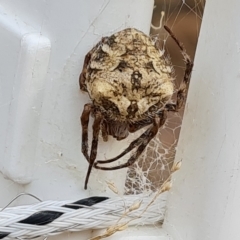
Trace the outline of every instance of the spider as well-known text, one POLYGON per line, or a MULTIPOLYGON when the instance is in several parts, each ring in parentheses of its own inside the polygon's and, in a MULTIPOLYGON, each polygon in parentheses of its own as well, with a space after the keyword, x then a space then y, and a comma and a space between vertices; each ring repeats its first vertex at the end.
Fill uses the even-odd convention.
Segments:
POLYGON ((175 104, 171 101, 174 91, 174 70, 170 60, 156 45, 155 41, 150 37, 138 30, 133 28, 128 28, 114 34, 109 37, 103 37, 101 41, 85 56, 82 73, 79 78, 80 89, 88 93, 92 103, 85 104, 81 117, 82 133, 82 152, 89 164, 84 186, 86 190, 92 167, 104 170, 115 170, 131 166, 140 156, 148 144, 156 135, 160 127, 163 126, 166 120, 168 111, 172 111, 177 112, 183 105, 188 87, 193 66, 193 64, 183 45, 168 27, 163 26, 178 46, 184 59, 186 66, 183 79, 178 90, 175 104), (114 158, 107 160, 96 160, 99 134, 101 133, 104 141, 107 141, 109 135, 119 140, 125 139, 128 135, 150 124, 148 129, 129 145, 124 151, 114 158), (110 163, 119 159, 136 148, 126 163, 111 167, 102 166, 102 164, 110 163), (93 124, 93 133, 90 154, 88 152, 88 128, 90 113, 94 119, 93 124))

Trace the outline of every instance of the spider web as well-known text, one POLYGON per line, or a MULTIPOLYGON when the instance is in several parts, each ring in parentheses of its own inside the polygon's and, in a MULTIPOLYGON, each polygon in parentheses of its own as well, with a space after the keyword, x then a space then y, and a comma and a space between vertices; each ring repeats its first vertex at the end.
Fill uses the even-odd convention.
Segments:
MULTIPOLYGON (((164 1, 156 0, 153 16, 151 33, 160 43, 161 47, 171 57, 175 72, 175 89, 177 90, 183 78, 185 66, 180 50, 164 30, 162 25, 166 25, 171 28, 176 37, 183 43, 192 60, 194 59, 195 52, 204 8, 204 0, 194 1, 164 1)), ((184 111, 184 106, 178 113, 168 112, 167 122, 159 131, 157 135, 149 144, 143 153, 133 166, 129 168, 126 180, 125 191, 126 194, 136 194, 151 190, 152 191, 157 191, 169 177, 171 175, 171 171, 174 161, 184 111)), ((176 101, 176 93, 171 100, 174 102, 176 101)))

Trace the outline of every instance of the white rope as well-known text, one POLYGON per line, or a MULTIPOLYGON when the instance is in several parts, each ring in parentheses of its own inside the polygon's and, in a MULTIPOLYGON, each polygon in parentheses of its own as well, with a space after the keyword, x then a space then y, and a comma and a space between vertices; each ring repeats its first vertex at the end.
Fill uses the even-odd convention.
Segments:
POLYGON ((130 195, 108 199, 99 203, 90 206, 83 206, 77 210, 72 208, 62 207, 63 205, 68 204, 71 206, 73 201, 46 201, 31 205, 11 207, 0 209, 0 239, 25 238, 33 238, 41 236, 45 237, 58 234, 67 231, 81 231, 89 229, 102 229, 107 228, 116 224, 127 223, 128 221, 128 225, 141 225, 152 224, 163 220, 166 197, 166 191, 159 196, 150 204, 155 194, 147 195, 130 195), (23 220, 34 214, 38 213, 41 211, 53 211, 63 213, 62 215, 53 221, 45 225, 38 225, 22 223, 18 222, 23 220), (4 233, 8 233, 8 235, 4 237, 4 233), (134 207, 135 203, 138 207, 134 207))

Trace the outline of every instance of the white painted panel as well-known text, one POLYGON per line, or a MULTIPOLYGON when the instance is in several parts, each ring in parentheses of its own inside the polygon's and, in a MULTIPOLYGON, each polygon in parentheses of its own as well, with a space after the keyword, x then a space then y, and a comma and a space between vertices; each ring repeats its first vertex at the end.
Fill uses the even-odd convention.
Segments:
POLYGON ((240 212, 239 204, 240 200, 240 108, 240 32, 239 24, 240 20, 239 10, 240 2, 236 0, 230 2, 222 1, 206 1, 205 11, 200 34, 194 68, 179 142, 176 160, 183 160, 182 169, 176 173, 172 191, 170 192, 167 207, 167 213, 164 226, 176 240, 196 240, 209 239, 226 240, 224 239, 238 240, 240 236, 239 232, 240 212))
MULTIPOLYGON (((4 54, 0 55, 1 99, 1 122, 0 153, 6 157, 1 160, 0 188, 1 192, 0 203, 3 207, 20 192, 24 191, 34 194, 43 200, 53 199, 51 200, 78 199, 94 195, 114 195, 107 187, 105 180, 114 180, 121 191, 125 181, 126 170, 112 172, 94 171, 89 182, 89 187, 87 191, 83 191, 83 183, 88 165, 81 153, 81 128, 79 118, 85 103, 89 102, 88 96, 79 91, 78 79, 85 55, 102 37, 127 27, 135 27, 147 33, 149 32, 153 5, 153 0, 97 0, 81 1, 77 0, 63 1, 56 0, 36 1, 24 0, 17 2, 13 0, 2 0, 0 6, 3 12, 0 16, 1 50, 4 54), (7 177, 13 180, 5 179, 7 177)), ((116 154, 126 147, 126 142, 116 142, 111 140, 106 144, 100 143, 99 157, 103 158, 116 154)), ((30 197, 23 197, 14 202, 15 206, 35 202, 30 197)), ((81 234, 64 234, 63 238, 79 239, 79 235, 86 238, 92 233, 86 232, 81 234)))
POLYGON ((12 98, 9 104, 9 115, 5 116, 8 120, 6 138, 6 147, 4 157, 1 163, 1 170, 4 175, 16 182, 23 184, 31 182, 34 172, 34 168, 36 149, 38 137, 39 126, 41 115, 43 92, 49 61, 51 47, 49 39, 46 38, 37 33, 29 33, 24 35, 21 40, 20 51, 18 58, 18 63, 11 92, 10 90, 9 94, 12 98))

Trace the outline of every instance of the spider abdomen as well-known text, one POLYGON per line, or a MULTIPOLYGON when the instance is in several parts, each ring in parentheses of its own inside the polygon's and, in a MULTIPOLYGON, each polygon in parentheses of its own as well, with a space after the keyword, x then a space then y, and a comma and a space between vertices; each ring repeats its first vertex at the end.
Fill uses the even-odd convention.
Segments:
POLYGON ((142 32, 132 28, 128 28, 112 35, 112 36, 103 38, 90 52, 88 61, 80 77, 80 84, 83 90, 87 91, 94 105, 99 106, 102 112, 113 120, 126 121, 126 120, 137 121, 144 118, 148 115, 154 114, 153 110, 156 111, 164 107, 171 97, 174 90, 172 65, 168 57, 162 54, 156 46, 153 40, 142 32))
POLYGON ((156 136, 160 127, 163 126, 166 120, 168 111, 178 111, 183 105, 193 66, 193 63, 187 53, 182 43, 178 40, 167 26, 163 26, 178 46, 186 63, 186 67, 183 79, 179 89, 176 94, 176 103, 169 102, 174 92, 173 75, 172 65, 168 57, 164 56, 164 51, 159 51, 155 45, 154 41, 142 32, 132 28, 125 29, 109 37, 104 38, 86 55, 82 72, 80 75, 80 88, 89 94, 92 103, 85 104, 81 117, 82 131, 82 152, 89 164, 84 186, 86 190, 92 167, 104 170, 115 170, 131 166, 137 160, 151 140, 156 136), (145 126, 149 126, 139 137, 131 142, 127 148, 115 157, 107 160, 96 160, 98 145, 98 137, 101 131, 104 141, 108 141, 108 135, 112 136, 118 140, 122 140, 128 136, 129 132, 135 132, 145 126), (89 118, 92 113, 94 119, 92 127, 93 131, 92 136, 92 143, 90 152, 88 152, 88 130, 89 118), (134 151, 127 161, 115 166, 106 167, 102 165, 114 162, 132 151, 134 151))

